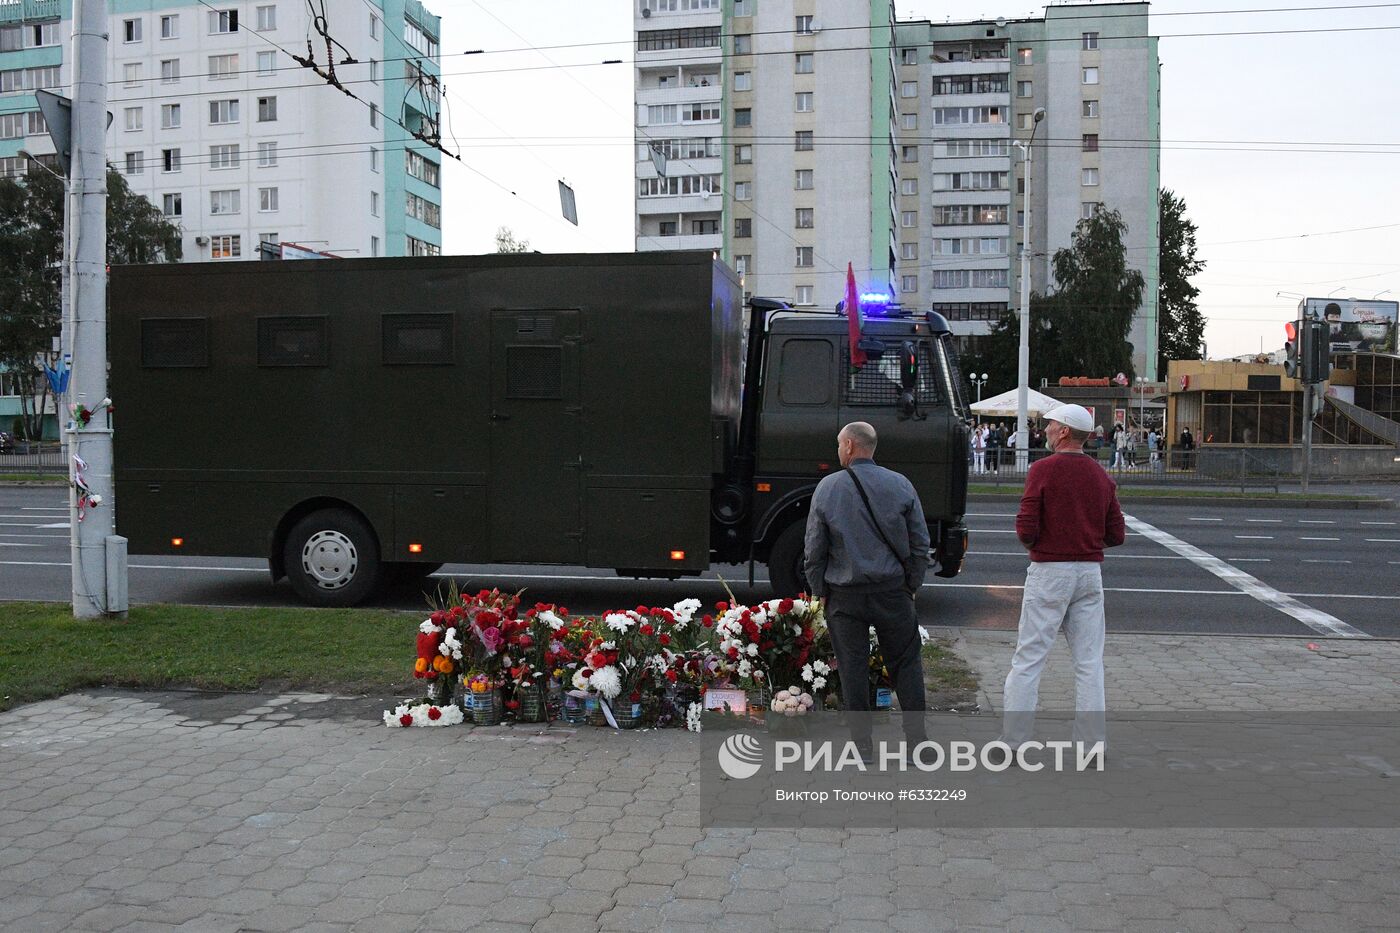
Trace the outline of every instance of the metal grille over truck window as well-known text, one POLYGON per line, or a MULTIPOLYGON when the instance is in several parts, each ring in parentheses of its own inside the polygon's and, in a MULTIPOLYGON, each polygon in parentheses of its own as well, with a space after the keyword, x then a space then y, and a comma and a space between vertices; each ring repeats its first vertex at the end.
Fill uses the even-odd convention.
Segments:
MULTIPOLYGON (((848 350, 842 350, 842 371, 847 374, 843 381, 843 405, 896 406, 901 391, 898 343, 889 346, 880 359, 872 359, 852 373, 848 350)), ((920 405, 940 406, 946 403, 943 394, 939 389, 939 375, 934 366, 931 350, 927 342, 918 343, 919 372, 916 399, 920 405)))
POLYGON ((451 312, 439 313, 387 313, 382 316, 383 363, 395 365, 432 364, 453 364, 453 316, 451 312))
POLYGON ((506 347, 506 397, 513 399, 563 399, 563 354, 561 346, 521 346, 514 345, 506 347))
POLYGON ((258 321, 258 364, 262 366, 325 366, 328 362, 328 322, 325 316, 262 317, 258 321))
POLYGON ((178 319, 142 319, 141 324, 141 350, 142 366, 148 368, 195 368, 208 366, 208 322, 206 318, 182 318, 178 319))
POLYGON ((522 315, 516 319, 516 333, 518 337, 530 339, 545 340, 553 338, 554 320, 553 315, 542 315, 538 316, 522 315))

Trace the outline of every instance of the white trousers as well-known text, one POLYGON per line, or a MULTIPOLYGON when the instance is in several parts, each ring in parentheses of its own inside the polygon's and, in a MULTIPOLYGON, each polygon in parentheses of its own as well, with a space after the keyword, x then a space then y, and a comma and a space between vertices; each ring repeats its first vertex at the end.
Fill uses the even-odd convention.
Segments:
POLYGON ((1076 714, 1073 739, 1089 744, 1106 738, 1103 652, 1105 636, 1104 600, 1100 562, 1033 562, 1027 570, 1017 646, 1004 687, 1003 739, 1014 749, 1032 738, 1040 677, 1059 631, 1063 628, 1076 671, 1076 714))

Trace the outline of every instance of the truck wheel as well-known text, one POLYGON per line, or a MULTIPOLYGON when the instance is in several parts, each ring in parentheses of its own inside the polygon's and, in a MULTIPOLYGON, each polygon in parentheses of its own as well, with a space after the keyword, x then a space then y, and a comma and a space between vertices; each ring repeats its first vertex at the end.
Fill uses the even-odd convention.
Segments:
POLYGON ((803 570, 805 523, 799 521, 793 523, 781 532, 770 551, 767 563, 770 585, 776 597, 792 597, 807 589, 803 570))
POLYGON ((310 604, 327 607, 342 607, 357 605, 370 595, 380 578, 379 548, 372 530, 356 515, 338 509, 326 509, 311 514, 300 520, 289 533, 284 549, 284 561, 288 579, 297 595, 310 604))

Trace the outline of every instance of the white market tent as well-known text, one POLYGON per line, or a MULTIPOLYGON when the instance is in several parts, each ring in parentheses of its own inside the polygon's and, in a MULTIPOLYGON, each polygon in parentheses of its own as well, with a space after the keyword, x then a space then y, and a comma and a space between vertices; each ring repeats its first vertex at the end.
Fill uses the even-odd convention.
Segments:
MULTIPOLYGON (((1014 389, 1007 392, 985 399, 972 405, 971 409, 973 413, 985 417, 1016 417, 1018 412, 1018 390, 1014 389)), ((1039 417, 1063 403, 1033 389, 1029 389, 1027 407, 1028 417, 1039 417)))

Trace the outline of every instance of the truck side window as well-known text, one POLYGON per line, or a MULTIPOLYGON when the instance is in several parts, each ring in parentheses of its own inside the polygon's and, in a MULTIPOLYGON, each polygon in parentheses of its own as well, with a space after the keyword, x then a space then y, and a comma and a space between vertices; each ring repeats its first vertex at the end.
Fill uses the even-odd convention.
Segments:
POLYGON ((258 318, 258 365, 263 366, 324 366, 328 364, 328 319, 324 316, 290 316, 258 318))
POLYGON ((833 352, 832 342, 822 339, 789 339, 783 344, 779 375, 779 401, 785 405, 823 406, 831 403, 833 352))
POLYGON ((143 368, 199 368, 208 366, 208 319, 203 317, 193 318, 147 318, 141 320, 141 360, 143 368))
POLYGON ((454 362, 452 313, 421 312, 417 313, 386 313, 382 315, 382 342, 383 364, 450 364, 454 362))

